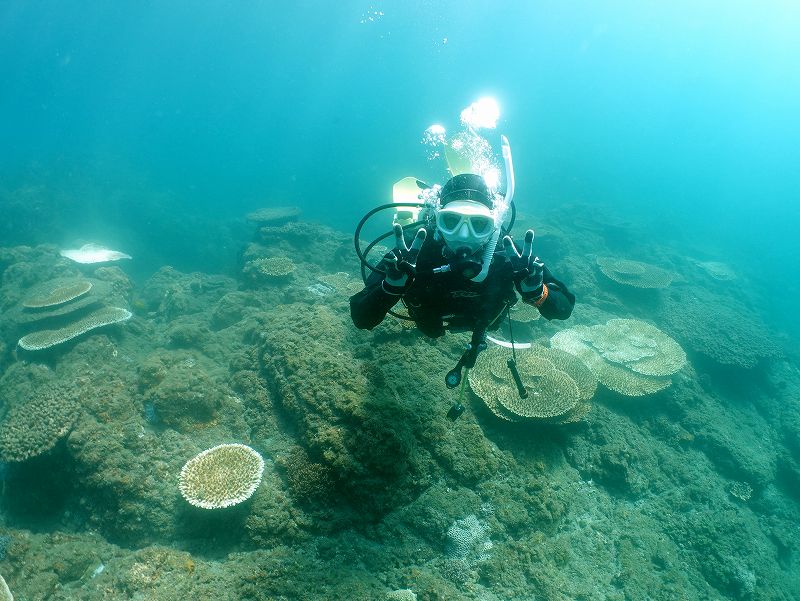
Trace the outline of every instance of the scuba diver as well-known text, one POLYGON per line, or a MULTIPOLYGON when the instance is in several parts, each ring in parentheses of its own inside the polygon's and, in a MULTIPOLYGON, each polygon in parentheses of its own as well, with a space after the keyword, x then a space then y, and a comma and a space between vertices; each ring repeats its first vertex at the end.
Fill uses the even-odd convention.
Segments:
MULTIPOLYGON (((460 361, 446 376, 448 388, 455 388, 462 380, 461 369, 473 367, 480 351, 486 347, 486 333, 497 329, 520 295, 523 302, 535 306, 545 319, 567 319, 571 314, 576 298, 533 252, 534 230, 528 230, 521 245, 514 242, 508 233, 513 223, 504 228, 504 219, 513 198, 513 169, 507 140, 502 137, 508 184, 505 196, 491 192, 482 176, 470 173, 455 174, 444 186, 430 187, 418 181, 420 203, 407 203, 421 208, 422 220, 404 226, 395 219, 393 230, 395 245, 376 266, 369 265, 360 251, 358 234, 365 220, 376 211, 393 205, 385 205, 367 214, 356 232, 356 249, 364 265, 373 271, 365 279, 365 288, 350 298, 351 319, 357 328, 370 330, 379 324, 399 301, 403 302, 411 319, 422 333, 431 338, 441 337, 446 331, 457 332, 472 331, 472 339, 460 361), (497 243, 502 235, 503 251, 497 250, 497 243)), ((521 396, 526 395, 513 361, 508 362, 521 396)), ((454 420, 464 409, 456 405, 449 415, 454 420)))

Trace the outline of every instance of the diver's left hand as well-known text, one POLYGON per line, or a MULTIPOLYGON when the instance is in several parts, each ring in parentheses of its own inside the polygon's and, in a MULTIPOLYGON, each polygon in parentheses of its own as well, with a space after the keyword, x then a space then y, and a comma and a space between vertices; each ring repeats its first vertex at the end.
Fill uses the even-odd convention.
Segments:
POLYGON ((543 288, 544 264, 539 258, 533 255, 533 247, 534 231, 530 228, 525 235, 522 252, 518 252, 514 243, 510 236, 505 236, 503 240, 505 254, 511 263, 514 270, 514 277, 518 290, 525 296, 535 297, 542 294, 543 288))

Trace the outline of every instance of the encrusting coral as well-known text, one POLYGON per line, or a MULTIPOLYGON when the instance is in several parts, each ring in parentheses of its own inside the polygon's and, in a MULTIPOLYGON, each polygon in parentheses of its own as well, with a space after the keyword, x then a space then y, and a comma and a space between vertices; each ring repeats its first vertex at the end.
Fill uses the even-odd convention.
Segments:
POLYGON ((73 322, 56 329, 37 331, 22 337, 18 343, 19 347, 28 351, 34 351, 46 349, 63 343, 92 330, 102 327, 126 321, 132 316, 131 312, 123 308, 115 307, 103 307, 73 322))
POLYGON ((612 257, 597 257, 596 261, 602 273, 611 280, 621 284, 637 288, 648 288, 655 289, 668 287, 675 277, 673 273, 648 263, 612 257))
POLYGON ((197 507, 208 509, 224 508, 238 504, 250 498, 260 484, 264 469, 264 461, 260 454, 249 446, 237 443, 219 445, 203 451, 188 461, 182 468, 179 478, 179 488, 182 495, 189 503, 197 507))
POLYGON ((79 411, 79 406, 69 388, 61 386, 51 385, 37 388, 35 394, 26 401, 13 407, 5 417, 0 428, 0 456, 5 461, 20 462, 39 455, 53 448, 59 440, 68 433, 76 421, 79 411))
POLYGON ((385 601, 417 601, 417 595, 410 589, 398 589, 386 593, 385 601))

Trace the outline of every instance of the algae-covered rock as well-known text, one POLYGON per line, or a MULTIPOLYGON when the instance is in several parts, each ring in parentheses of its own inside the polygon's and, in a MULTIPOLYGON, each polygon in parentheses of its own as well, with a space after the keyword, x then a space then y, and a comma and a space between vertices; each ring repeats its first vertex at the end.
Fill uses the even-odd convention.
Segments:
POLYGON ((140 544, 144 542, 169 541, 176 536, 175 512, 182 501, 175 487, 183 458, 194 451, 180 436, 169 430, 157 434, 143 429, 139 419, 128 420, 105 423, 89 419, 82 420, 71 433, 68 439, 69 450, 75 461, 75 471, 78 485, 86 500, 90 524, 107 537, 122 544, 140 544))
POLYGON ((143 361, 139 369, 139 383, 145 404, 152 406, 159 422, 182 432, 187 432, 199 425, 211 422, 215 417, 223 399, 228 393, 206 370, 208 362, 195 354, 179 351, 162 351, 153 354, 143 361))
POLYGON ((139 300, 146 309, 169 321, 181 315, 188 315, 206 311, 208 307, 226 294, 236 289, 236 284, 232 279, 219 275, 210 275, 202 273, 183 273, 171 267, 162 267, 146 281, 142 287, 139 300))
POLYGON ((370 388, 363 362, 355 359, 347 349, 348 318, 321 305, 310 309, 300 305, 291 305, 275 310, 264 325, 262 355, 264 366, 273 382, 275 398, 296 428, 301 442, 311 460, 327 466, 337 489, 351 500, 373 510, 403 502, 415 487, 414 479, 419 467, 413 429, 415 418, 403 404, 394 399, 378 398, 370 388))
POLYGON ((660 317, 665 330, 689 349, 704 356, 721 365, 747 369, 755 368, 760 362, 780 356, 782 351, 770 329, 757 313, 748 309, 737 299, 733 299, 728 295, 719 295, 711 290, 696 286, 691 295, 680 293, 665 297, 660 317))

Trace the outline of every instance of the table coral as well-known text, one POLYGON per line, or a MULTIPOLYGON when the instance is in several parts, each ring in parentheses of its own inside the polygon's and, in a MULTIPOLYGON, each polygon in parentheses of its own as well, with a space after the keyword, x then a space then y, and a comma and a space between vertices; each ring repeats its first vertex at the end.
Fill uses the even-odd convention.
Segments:
POLYGON ((260 454, 249 446, 241 444, 223 444, 203 451, 188 461, 181 470, 179 480, 179 488, 183 497, 192 505, 207 509, 223 508, 238 504, 250 498, 260 484, 264 469, 264 461, 260 454))

